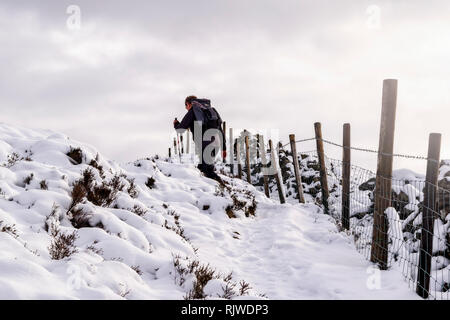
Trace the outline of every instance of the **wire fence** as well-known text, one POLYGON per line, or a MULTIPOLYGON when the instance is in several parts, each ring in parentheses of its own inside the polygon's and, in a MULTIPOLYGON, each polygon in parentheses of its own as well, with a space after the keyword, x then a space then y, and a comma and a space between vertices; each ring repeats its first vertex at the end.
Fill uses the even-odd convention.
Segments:
MULTIPOLYGON (((356 248, 365 258, 382 266, 385 257, 387 257, 387 268, 399 268, 410 288, 418 292, 422 290, 429 299, 450 299, 450 214, 450 184, 444 176, 438 186, 427 183, 424 179, 393 178, 378 176, 370 170, 354 165, 350 165, 350 185, 348 194, 343 188, 343 161, 330 158, 325 155, 325 162, 329 193, 328 204, 329 212, 342 228, 347 222, 354 239, 356 248), (381 224, 374 223, 376 202, 380 205, 383 201, 386 208, 381 224), (345 221, 342 214, 345 209, 349 211, 349 221, 345 221), (430 228, 424 228, 424 224, 428 224, 430 228), (378 242, 382 238, 386 243, 378 242)), ((302 177, 307 182, 311 182, 311 163, 318 162, 317 151, 298 153, 302 177)), ((311 188, 303 182, 306 193, 311 188)), ((427 159, 423 157, 410 156, 415 159, 427 159)))

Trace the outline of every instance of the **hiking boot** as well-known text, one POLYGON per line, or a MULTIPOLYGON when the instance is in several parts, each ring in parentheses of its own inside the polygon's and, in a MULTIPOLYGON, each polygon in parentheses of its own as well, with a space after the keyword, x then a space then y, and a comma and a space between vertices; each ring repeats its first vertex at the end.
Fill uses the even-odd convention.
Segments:
POLYGON ((203 174, 206 177, 217 181, 220 185, 224 186, 225 184, 221 178, 217 174, 214 170, 214 166, 213 165, 203 164, 199 164, 197 167, 203 174))
POLYGON ((219 181, 219 184, 224 186, 225 185, 223 181, 220 177, 221 176, 217 175, 214 171, 213 173, 208 173, 210 174, 205 175, 206 177, 217 181, 218 183, 219 181))

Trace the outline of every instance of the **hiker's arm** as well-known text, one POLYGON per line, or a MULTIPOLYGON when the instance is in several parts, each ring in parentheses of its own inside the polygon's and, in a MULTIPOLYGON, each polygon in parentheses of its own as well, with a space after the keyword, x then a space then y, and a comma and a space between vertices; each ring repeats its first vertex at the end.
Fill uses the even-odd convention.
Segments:
POLYGON ((179 130, 182 132, 190 127, 194 121, 194 115, 192 107, 184 117, 181 122, 174 122, 174 129, 179 130))

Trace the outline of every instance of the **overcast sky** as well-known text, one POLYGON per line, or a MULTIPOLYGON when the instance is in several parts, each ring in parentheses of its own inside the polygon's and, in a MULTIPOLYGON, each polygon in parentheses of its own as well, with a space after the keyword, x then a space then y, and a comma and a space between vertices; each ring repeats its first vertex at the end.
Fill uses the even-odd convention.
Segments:
MULTIPOLYGON (((342 124, 349 121, 352 126, 352 145, 377 149, 383 78, 399 79, 395 153, 426 155, 429 132, 443 133, 442 158, 450 158, 450 108, 449 78, 450 74, 450 1, 416 0, 376 1, 235 0, 125 1, 37 1, 1 0, 0 5, 0 121, 11 124, 55 130, 92 145, 109 158, 124 162, 156 153, 167 154, 174 116, 181 119, 184 114, 184 97, 191 94, 210 98, 228 124, 234 128, 278 129, 283 142, 287 142, 288 133, 295 133, 298 139, 313 137, 313 122, 322 121, 324 139, 342 142, 342 124), (73 12, 67 13, 69 5, 76 5, 82 10, 79 28, 73 12)), ((394 166, 425 170, 425 162, 395 159, 394 166)), ((368 167, 374 165, 376 157, 353 152, 354 161, 368 167)), ((340 158, 341 150, 325 145, 332 157, 340 158)), ((312 149, 313 145, 299 144, 299 150, 312 149)))

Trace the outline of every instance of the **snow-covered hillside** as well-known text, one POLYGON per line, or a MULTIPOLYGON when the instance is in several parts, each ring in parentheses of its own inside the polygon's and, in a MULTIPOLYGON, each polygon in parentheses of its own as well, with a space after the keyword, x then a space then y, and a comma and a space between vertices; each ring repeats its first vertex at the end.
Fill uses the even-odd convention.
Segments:
POLYGON ((0 299, 176 299, 191 298, 276 299, 417 299, 396 270, 378 271, 356 251, 351 236, 338 231, 332 219, 322 213, 320 208, 314 204, 299 205, 296 201, 281 206, 244 181, 222 175, 227 185, 221 188, 215 181, 202 177, 187 156, 184 163, 156 156, 123 165, 106 159, 91 146, 72 140, 65 135, 43 130, 33 130, 0 124, 0 299))

